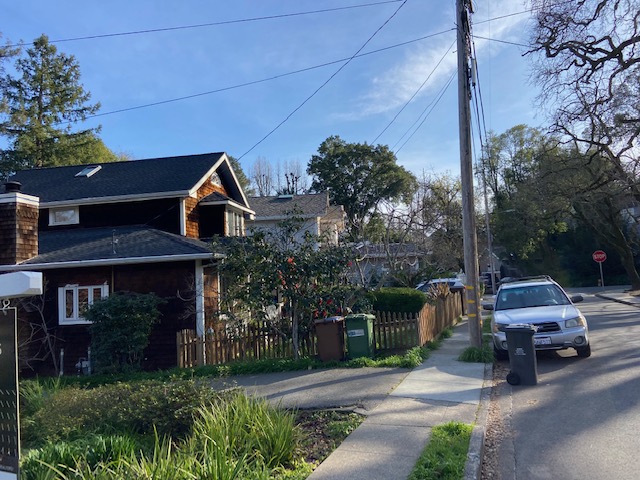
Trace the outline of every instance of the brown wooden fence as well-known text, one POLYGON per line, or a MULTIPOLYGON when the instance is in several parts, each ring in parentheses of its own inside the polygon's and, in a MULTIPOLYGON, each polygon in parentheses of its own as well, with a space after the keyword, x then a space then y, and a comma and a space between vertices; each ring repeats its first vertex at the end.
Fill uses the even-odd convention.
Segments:
MULTIPOLYGON (((293 348, 291 339, 271 329, 267 323, 257 325, 251 324, 229 330, 222 328, 217 331, 209 332, 203 337, 198 337, 193 330, 184 330, 177 332, 177 362, 179 367, 193 367, 206 364, 211 365, 240 360, 275 358, 293 358, 293 348)), ((445 329, 453 324, 462 314, 462 302, 460 294, 453 294, 443 299, 439 299, 435 305, 426 304, 421 311, 416 313, 376 312, 373 328, 376 352, 390 352, 408 349, 417 346, 421 346, 434 339, 445 329)), ((317 341, 314 330, 300 338, 300 355, 312 357, 317 355, 317 341)))

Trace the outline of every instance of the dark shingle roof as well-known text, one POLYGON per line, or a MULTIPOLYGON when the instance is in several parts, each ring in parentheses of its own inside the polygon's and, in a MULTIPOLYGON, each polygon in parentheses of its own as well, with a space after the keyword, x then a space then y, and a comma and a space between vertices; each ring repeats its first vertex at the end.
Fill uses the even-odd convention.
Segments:
POLYGON ((213 253, 208 244, 201 241, 142 226, 128 226, 126 227, 77 229, 41 232, 39 239, 39 255, 21 264, 22 265, 74 262, 84 262, 128 259, 132 260, 153 257, 161 257, 174 256, 187 257, 192 256, 197 257, 213 253))
POLYGON ((324 216, 328 210, 328 196, 326 192, 321 193, 298 195, 250 197, 249 202, 255 213, 256 221, 265 218, 283 218, 295 210, 299 210, 299 213, 304 216, 324 216))
POLYGON ((202 204, 208 203, 212 203, 226 201, 230 200, 231 199, 227 196, 219 192, 213 192, 213 193, 203 198, 201 201, 202 204))
POLYGON ((223 153, 211 153, 207 154, 96 164, 101 169, 89 177, 75 177, 88 165, 79 165, 49 168, 24 170, 16 173, 10 180, 21 182, 23 193, 38 196, 41 203, 79 200, 91 198, 103 198, 133 195, 161 194, 171 192, 183 192, 192 189, 222 157, 223 153))

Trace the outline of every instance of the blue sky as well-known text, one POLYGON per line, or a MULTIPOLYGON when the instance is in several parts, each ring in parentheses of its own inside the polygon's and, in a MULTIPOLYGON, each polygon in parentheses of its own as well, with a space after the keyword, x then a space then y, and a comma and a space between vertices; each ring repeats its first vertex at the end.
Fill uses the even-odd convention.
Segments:
MULTIPOLYGON (((337 134, 349 142, 383 143, 395 149, 399 164, 419 175, 424 171, 459 173, 457 82, 455 78, 434 107, 433 103, 456 70, 455 27, 455 0, 412 0, 303 15, 290 14, 377 3, 382 0, 112 0, 100 2, 73 0, 4 2, 1 32, 5 40, 31 42, 44 32, 51 41, 285 15, 277 18, 54 43, 60 51, 75 56, 81 69, 83 85, 101 105, 101 116, 88 120, 88 126, 102 125, 101 138, 110 149, 128 154, 135 159, 224 151, 239 158, 246 174, 258 156, 272 163, 298 161, 305 165, 326 137, 337 134), (204 93, 245 84, 352 57, 370 39, 361 54, 407 42, 411 43, 354 59, 338 72, 341 62, 246 86, 208 94, 204 93), (189 96, 193 98, 116 113, 110 112, 189 96), (291 114, 280 128, 254 148, 264 137, 291 114), (424 115, 432 105, 433 109, 416 133, 424 115), (327 81, 314 97, 308 98, 327 81)), ((527 44, 530 16, 520 0, 477 0, 472 21, 486 129, 500 133, 517 124, 539 125, 533 102, 536 90, 529 82, 529 60, 521 55, 524 48, 483 38, 527 44)))

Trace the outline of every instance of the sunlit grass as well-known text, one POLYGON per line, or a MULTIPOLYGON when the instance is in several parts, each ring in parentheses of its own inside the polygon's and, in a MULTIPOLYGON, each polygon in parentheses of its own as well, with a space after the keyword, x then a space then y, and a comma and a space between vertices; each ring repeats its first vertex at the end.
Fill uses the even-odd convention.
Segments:
POLYGON ((443 425, 436 426, 432 429, 430 441, 423 451, 408 480, 459 480, 463 478, 471 434, 473 426, 458 422, 450 422, 443 425))

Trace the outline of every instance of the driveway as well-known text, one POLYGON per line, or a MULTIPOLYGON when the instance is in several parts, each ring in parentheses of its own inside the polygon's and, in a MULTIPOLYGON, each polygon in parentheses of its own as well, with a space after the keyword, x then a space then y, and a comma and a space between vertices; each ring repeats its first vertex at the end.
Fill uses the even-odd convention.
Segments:
POLYGON ((222 379, 213 379, 212 387, 219 390, 234 387, 242 387, 248 394, 264 397, 270 402, 286 408, 315 409, 327 408, 356 407, 368 411, 376 407, 409 373, 410 369, 394 368, 370 368, 337 369, 316 370, 233 376, 222 379))

